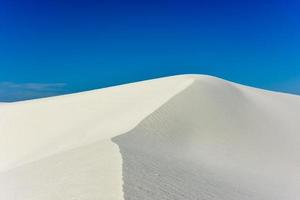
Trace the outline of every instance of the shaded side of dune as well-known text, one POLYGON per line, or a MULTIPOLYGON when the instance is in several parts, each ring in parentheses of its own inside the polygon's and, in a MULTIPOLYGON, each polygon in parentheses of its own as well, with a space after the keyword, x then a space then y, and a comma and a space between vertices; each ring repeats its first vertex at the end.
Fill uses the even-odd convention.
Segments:
POLYGON ((238 156, 232 155, 235 151, 245 151, 242 147, 243 139, 249 135, 241 136, 241 133, 248 134, 243 129, 248 127, 243 123, 252 118, 251 113, 258 112, 255 104, 247 99, 236 87, 229 84, 224 87, 224 82, 204 82, 200 83, 196 82, 189 87, 175 96, 145 119, 134 129, 126 134, 115 137, 111 140, 119 146, 123 161, 123 191, 126 200, 180 199, 193 200, 197 199, 214 200, 240 200, 280 199, 278 195, 268 192, 268 187, 264 188, 264 191, 260 191, 260 184, 246 180, 250 174, 240 177, 238 175, 244 173, 233 170, 228 166, 222 164, 223 160, 228 160, 239 162, 238 156), (243 119, 238 119, 243 113, 250 113, 249 115, 244 115, 243 119))

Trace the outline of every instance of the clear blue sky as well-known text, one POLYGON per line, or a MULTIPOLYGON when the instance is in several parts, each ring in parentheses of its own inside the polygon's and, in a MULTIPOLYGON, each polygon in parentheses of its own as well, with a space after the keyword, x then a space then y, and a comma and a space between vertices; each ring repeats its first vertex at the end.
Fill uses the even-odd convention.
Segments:
POLYGON ((106 0, 0 0, 0 101, 12 101, 73 92, 103 87, 141 80, 183 73, 195 73, 208 74, 241 83, 263 88, 300 94, 300 1, 296 0, 200 0, 196 1, 184 0, 119 0, 106 0))

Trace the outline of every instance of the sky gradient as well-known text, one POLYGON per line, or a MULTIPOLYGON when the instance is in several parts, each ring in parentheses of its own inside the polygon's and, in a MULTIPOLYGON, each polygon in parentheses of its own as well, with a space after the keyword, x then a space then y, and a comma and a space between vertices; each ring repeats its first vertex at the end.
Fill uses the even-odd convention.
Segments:
POLYGON ((87 0, 0 0, 0 101, 14 101, 75 92, 170 75, 195 73, 208 74, 236 82, 266 89, 300 94, 300 0, 239 0, 212 0, 202 1, 152 0, 101 1, 87 0))

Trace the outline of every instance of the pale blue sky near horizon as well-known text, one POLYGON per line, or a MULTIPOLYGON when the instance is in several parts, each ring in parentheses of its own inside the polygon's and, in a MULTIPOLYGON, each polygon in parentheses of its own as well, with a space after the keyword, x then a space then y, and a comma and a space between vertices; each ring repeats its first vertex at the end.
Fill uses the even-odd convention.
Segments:
POLYGON ((0 102, 9 102, 82 91, 143 80, 179 74, 207 74, 240 83, 260 88, 296 94, 300 94, 300 2, 296 0, 201 0, 197 1, 161 0, 114 0, 108 1, 84 0, 47 0, 43 1, 33 0, 0 0, 0 102))

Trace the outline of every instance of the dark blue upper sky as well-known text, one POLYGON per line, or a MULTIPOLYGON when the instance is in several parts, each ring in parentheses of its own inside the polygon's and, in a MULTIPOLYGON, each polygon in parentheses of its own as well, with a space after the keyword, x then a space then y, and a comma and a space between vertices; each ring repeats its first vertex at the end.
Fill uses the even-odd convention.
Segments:
POLYGON ((0 0, 0 101, 11 101, 85 90, 158 77, 184 73, 195 73, 208 74, 241 83, 263 88, 300 94, 300 1, 296 0, 201 0, 197 1, 183 0, 106 0, 0 0))

